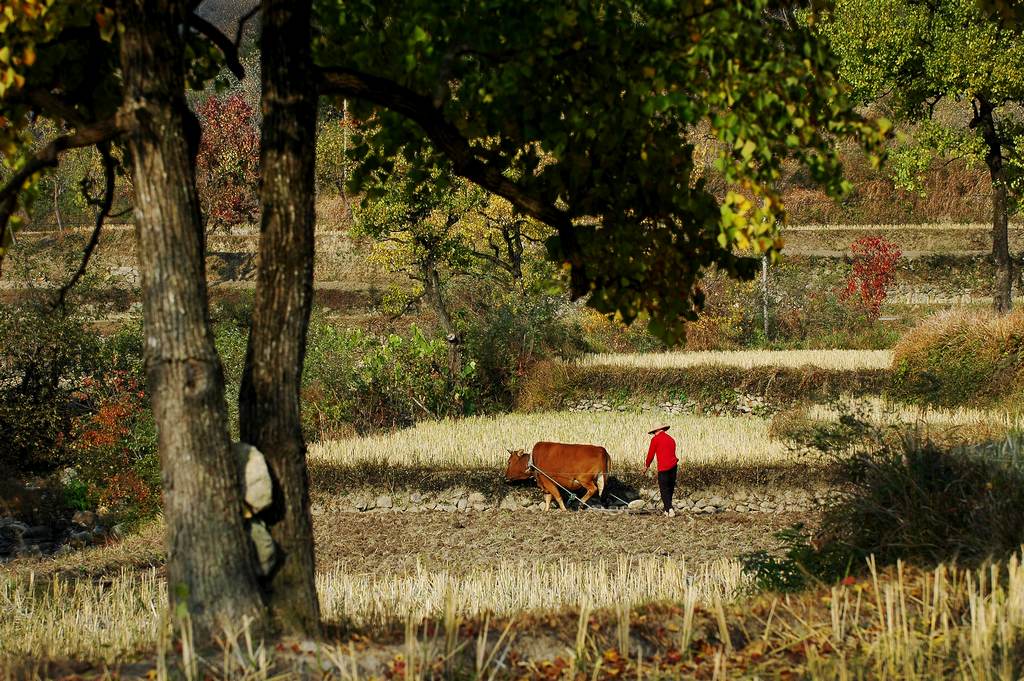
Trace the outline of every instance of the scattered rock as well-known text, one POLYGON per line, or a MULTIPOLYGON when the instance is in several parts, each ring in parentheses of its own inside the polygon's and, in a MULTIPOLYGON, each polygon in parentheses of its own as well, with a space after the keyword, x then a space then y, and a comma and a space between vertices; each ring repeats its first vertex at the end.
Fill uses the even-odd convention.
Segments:
POLYGON ((393 508, 394 504, 392 498, 386 495, 381 495, 376 498, 375 503, 375 507, 381 509, 388 509, 393 508))
POLYGON ((53 528, 47 526, 41 525, 27 528, 22 534, 22 539, 26 541, 50 541, 53 537, 53 528))
POLYGON ((264 456, 257 448, 249 444, 241 442, 234 442, 232 448, 241 469, 244 483, 244 500, 253 513, 258 513, 271 505, 273 497, 273 484, 269 469, 264 456))
POLYGON ((422 494, 419 492, 413 492, 410 496, 410 501, 414 504, 419 504, 422 502, 423 498, 422 494))
POLYGON ((266 526, 262 521, 257 520, 250 523, 249 532, 251 540, 255 548, 260 567, 261 572, 264 576, 269 575, 274 566, 276 550, 274 541, 269 531, 266 526))
POLYGON ((91 532, 87 531, 80 531, 78 532, 73 532, 69 537, 68 544, 75 548, 83 548, 89 545, 92 541, 93 537, 91 532))
POLYGON ((628 509, 641 509, 645 507, 646 503, 643 499, 635 499, 637 500, 630 501, 628 505, 628 509))
POLYGON ((509 510, 514 511, 519 509, 520 505, 519 501, 511 497, 506 497, 500 502, 499 508, 503 510, 509 510))
POLYGON ((486 503, 486 497, 482 493, 478 492, 472 492, 468 497, 468 503, 474 506, 486 503))
POLYGON ((79 510, 74 513, 72 517, 72 522, 80 526, 87 528, 93 527, 97 521, 96 513, 86 510, 79 510))
POLYGON ((7 530, 11 532, 16 533, 20 536, 22 534, 28 529, 28 526, 10 517, 6 517, 1 519, 0 520, 0 530, 7 530))

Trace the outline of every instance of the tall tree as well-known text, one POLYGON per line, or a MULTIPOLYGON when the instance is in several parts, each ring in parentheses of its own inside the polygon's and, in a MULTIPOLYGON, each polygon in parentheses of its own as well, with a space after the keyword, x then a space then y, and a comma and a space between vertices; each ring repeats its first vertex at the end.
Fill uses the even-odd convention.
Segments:
MULTIPOLYGON (((146 327, 146 366, 159 442, 167 526, 169 591, 175 612, 185 617, 200 637, 251 618, 261 629, 264 609, 251 550, 243 522, 236 460, 230 450, 222 369, 209 326, 204 254, 205 246, 194 172, 200 129, 185 100, 186 82, 201 83, 215 71, 209 43, 192 29, 209 30, 209 26, 191 15, 194 3, 178 0, 100 0, 77 3, 18 3, 0 24, 8 49, 16 47, 17 55, 6 72, 12 76, 0 96, 0 142, 12 174, 0 191, 0 233, 5 247, 11 243, 17 207, 41 172, 56 166, 66 149, 97 145, 109 165, 114 161, 108 150, 112 143, 123 144, 132 171, 136 205, 135 218, 146 327), (56 137, 36 153, 26 142, 25 130, 31 114, 45 116, 71 132, 56 137), (186 61, 186 49, 198 58, 186 61)), ((82 262, 84 267, 100 233, 110 204, 105 201, 82 262)), ((114 172, 107 172, 105 194, 113 193, 114 172)))
POLYGON ((319 631, 320 617, 314 577, 314 559, 305 447, 300 416, 300 390, 308 324, 313 296, 315 161, 318 98, 311 54, 311 2, 307 0, 263 0, 261 7, 263 26, 260 39, 263 119, 261 147, 261 196, 262 212, 256 294, 246 360, 239 394, 240 438, 256 446, 266 456, 275 480, 275 499, 267 519, 282 558, 267 584, 267 601, 277 625, 285 631, 310 635, 319 631))
POLYGON ((900 154, 920 168, 936 155, 958 156, 986 165, 992 185, 992 236, 994 265, 993 308, 1003 314, 1012 309, 1012 288, 1019 266, 1009 251, 1008 218, 1020 209, 1024 193, 1024 161, 1020 143, 1024 136, 1024 118, 1020 108, 1024 103, 1024 35, 980 7, 975 0, 839 0, 821 27, 842 60, 841 74, 853 85, 857 96, 862 102, 884 100, 900 119, 917 125, 915 140, 905 143, 900 154), (966 121, 946 122, 933 116, 940 101, 966 102, 970 110, 966 121))
POLYGON ((252 618, 261 623, 262 602, 243 519, 237 468, 228 433, 223 373, 209 321, 206 283, 204 233, 194 172, 199 127, 185 100, 185 65, 183 44, 168 27, 185 27, 190 2, 170 0, 121 0, 117 7, 119 22, 125 27, 120 39, 121 70, 124 86, 125 141, 131 158, 136 198, 135 219, 145 321, 147 382, 150 390, 162 464, 165 515, 168 529, 168 583, 176 604, 184 607, 202 633, 252 618))

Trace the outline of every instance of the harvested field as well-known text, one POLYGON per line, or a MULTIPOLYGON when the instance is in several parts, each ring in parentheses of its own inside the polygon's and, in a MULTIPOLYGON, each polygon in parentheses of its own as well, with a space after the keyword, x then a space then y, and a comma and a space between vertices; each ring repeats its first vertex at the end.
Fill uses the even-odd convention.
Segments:
POLYGON ((886 350, 797 350, 775 351, 732 351, 672 352, 637 354, 596 354, 585 357, 580 363, 585 366, 605 366, 670 369, 712 365, 719 365, 749 369, 755 367, 782 367, 797 368, 807 366, 825 369, 846 370, 869 369, 886 369, 891 365, 892 353, 886 350))
POLYGON ((695 566, 725 558, 730 559, 754 548, 774 548, 773 533, 797 522, 812 520, 810 514, 749 515, 730 513, 702 516, 680 516, 670 519, 657 514, 639 515, 597 512, 514 512, 498 511, 478 513, 380 513, 320 515, 313 518, 318 561, 323 570, 338 570, 349 574, 404 575, 415 574, 419 569, 457 574, 470 570, 493 567, 503 563, 529 562, 614 560, 618 557, 670 558, 695 566))
MULTIPOLYGON (((596 443, 606 447, 613 457, 613 470, 639 469, 648 446, 652 420, 664 419, 664 415, 633 412, 586 413, 546 412, 537 414, 515 414, 421 423, 412 428, 370 437, 354 437, 311 445, 309 456, 311 465, 351 466, 376 463, 443 468, 471 468, 488 467, 501 471, 509 458, 506 449, 531 448, 535 442, 544 440, 574 443, 596 443)), ((687 465, 714 465, 720 467, 780 466, 793 462, 789 452, 782 444, 768 441, 767 420, 748 417, 671 416, 673 434, 682 445, 687 465)))
MULTIPOLYGON (((318 583, 325 619, 361 626, 400 622, 409 616, 442 617, 449 613, 468 618, 486 613, 510 615, 578 607, 616 607, 663 600, 703 602, 733 598, 744 581, 735 556, 745 551, 776 546, 771 534, 807 517, 791 514, 755 517, 727 514, 692 519, 583 513, 347 514, 314 518, 319 570, 318 583)), ((74 579, 79 573, 50 573, 51 561, 19 561, 0 569, 0 640, 5 642, 3 652, 116 661, 155 647, 166 620, 166 586, 157 567, 134 572, 113 566, 126 559, 116 545, 86 550, 77 562, 109 566, 108 571, 91 574, 92 579, 74 579), (104 560, 103 553, 115 552, 117 561, 104 560)), ((159 528, 150 526, 146 534, 152 537, 159 528)))

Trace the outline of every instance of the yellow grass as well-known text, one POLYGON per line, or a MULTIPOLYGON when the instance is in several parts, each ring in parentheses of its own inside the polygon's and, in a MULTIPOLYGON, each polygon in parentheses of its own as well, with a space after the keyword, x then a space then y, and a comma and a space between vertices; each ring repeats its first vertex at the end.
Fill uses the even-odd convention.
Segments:
POLYGON ((585 357, 581 363, 587 366, 607 366, 668 369, 710 365, 722 365, 749 368, 766 366, 798 368, 804 366, 812 366, 824 369, 853 370, 862 369, 886 369, 891 365, 892 353, 888 351, 836 350, 787 350, 783 351, 709 351, 695 352, 679 351, 659 353, 627 354, 596 354, 585 357))
MULTIPOLYGON (((391 574, 353 575, 338 571, 321 572, 316 578, 324 618, 328 621, 345 620, 359 627, 397 620, 447 616, 474 617, 487 613, 503 616, 584 606, 601 608, 668 600, 706 603, 734 597, 745 582, 738 562, 725 560, 690 571, 685 564, 669 559, 647 557, 605 562, 560 562, 503 563, 488 569, 423 571, 403 576, 391 574)), ((151 570, 139 575, 125 572, 101 585, 85 579, 72 582, 58 578, 42 586, 30 575, 0 576, 0 663, 5 656, 64 657, 112 662, 128 660, 132 654, 153 648, 168 625, 167 584, 151 570)))
POLYGON ((310 461, 338 465, 383 462, 449 468, 503 466, 509 457, 505 449, 530 448, 539 440, 603 445, 612 456, 612 469, 641 468, 649 443, 648 431, 664 422, 672 427, 684 464, 739 466, 777 465, 792 461, 792 454, 783 443, 769 441, 767 420, 750 417, 669 416, 628 412, 545 412, 538 414, 516 414, 422 423, 413 428, 371 437, 356 437, 314 444, 310 448, 310 461))
POLYGON ((404 576, 374 574, 357 576, 334 572, 318 575, 318 586, 322 605, 328 619, 345 616, 361 625, 407 618, 435 617, 453 609, 461 617, 472 617, 489 613, 505 617, 525 612, 554 610, 585 605, 598 608, 610 608, 620 605, 631 606, 652 601, 695 601, 709 604, 715 597, 728 600, 737 595, 746 582, 739 563, 734 560, 722 560, 690 571, 685 563, 666 558, 621 556, 614 561, 503 562, 494 567, 467 572, 457 569, 430 572, 423 570, 404 576))
MULTIPOLYGON (((751 416, 666 415, 662 412, 544 412, 536 414, 512 414, 421 423, 412 428, 369 437, 353 437, 310 445, 310 462, 344 466, 371 462, 440 468, 470 468, 503 466, 507 461, 507 449, 530 449, 538 440, 604 445, 612 456, 613 470, 640 469, 649 443, 647 431, 663 422, 670 426, 685 465, 744 467, 789 465, 797 459, 787 444, 772 439, 769 420, 751 416)), ((901 406, 875 399, 849 403, 843 407, 820 405, 808 407, 801 415, 814 420, 837 420, 843 411, 858 410, 879 425, 905 424, 935 431, 962 429, 972 432, 989 431, 996 433, 1024 426, 1024 418, 1010 416, 1007 412, 960 408, 955 410, 901 406)))
POLYGON ((961 407, 954 409, 946 409, 889 402, 878 398, 850 401, 835 405, 811 405, 804 410, 806 417, 815 420, 837 421, 843 413, 854 413, 878 425, 902 425, 919 426, 925 429, 948 429, 988 427, 994 429, 1008 430, 1024 428, 1024 416, 997 409, 992 410, 961 407))
MULTIPOLYGON (((790 232, 832 232, 855 231, 871 231, 875 230, 883 232, 902 231, 921 231, 944 230, 973 231, 982 231, 989 232, 992 228, 991 224, 981 223, 920 223, 916 224, 854 224, 834 225, 812 224, 788 225, 783 228, 783 233, 790 232)), ((1018 229, 1024 227, 1021 223, 1010 223, 1010 229, 1018 229)))
MULTIPOLYGON (((1024 640, 1024 569, 1016 555, 1003 564, 974 571, 943 566, 925 571, 901 567, 883 574, 871 568, 868 578, 846 586, 827 586, 784 597, 766 596, 727 602, 737 584, 734 564, 712 568, 692 582, 682 567, 654 559, 619 565, 596 576, 569 563, 506 566, 461 578, 443 572, 390 582, 387 577, 354 579, 340 574, 321 576, 319 586, 327 620, 350 616, 364 624, 380 613, 407 621, 405 645, 389 654, 404 651, 410 666, 406 678, 421 678, 436 657, 426 634, 422 640, 417 623, 421 612, 455 625, 486 608, 516 614, 534 606, 551 611, 581 608, 578 631, 559 631, 561 640, 577 640, 563 654, 598 678, 598 662, 617 659, 588 649, 597 627, 586 614, 605 605, 617 617, 619 648, 635 661, 627 604, 647 600, 667 599, 683 606, 659 622, 679 634, 675 644, 689 656, 691 642, 700 641, 701 656, 690 663, 705 671, 716 670, 716 678, 779 678, 780 671, 811 679, 974 679, 981 681, 1020 678, 1024 640)), ((169 650, 165 585, 151 573, 140 578, 124 575, 103 586, 88 582, 39 588, 24 579, 0 579, 0 664, 46 656, 111 662, 128 660, 140 652, 157 663, 157 678, 168 678, 163 670, 169 650)), ((271 652, 259 642, 246 643, 236 630, 225 637, 228 647, 241 654, 223 656, 224 668, 232 667, 234 679, 273 667, 271 652)), ((356 648, 328 643, 319 646, 318 654, 346 679, 360 677, 356 648)), ((513 647, 535 633, 511 623, 513 647)), ((477 672, 492 658, 479 655, 477 672)), ((497 649, 495 636, 480 649, 497 649)), ((642 677, 639 669, 630 668, 627 678, 642 677)), ((306 678, 296 671, 276 678, 306 678)), ((459 642, 456 634, 451 650, 474 641, 459 642)), ((518 671, 506 668, 500 679, 518 671)))

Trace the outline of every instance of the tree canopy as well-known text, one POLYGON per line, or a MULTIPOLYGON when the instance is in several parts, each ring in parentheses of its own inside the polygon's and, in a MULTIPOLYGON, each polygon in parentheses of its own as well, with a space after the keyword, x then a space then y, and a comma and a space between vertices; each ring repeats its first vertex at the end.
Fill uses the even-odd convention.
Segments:
POLYGON ((549 243, 550 255, 571 268, 572 293, 590 296, 590 305, 628 320, 647 312, 655 331, 674 338, 702 303, 693 288, 703 269, 714 265, 737 276, 752 276, 756 262, 740 254, 773 256, 783 245, 777 228, 785 209, 773 187, 784 159, 795 157, 835 196, 845 189, 832 139, 849 135, 874 148, 887 130, 885 123, 871 123, 854 112, 839 83, 828 47, 804 27, 767 18, 775 2, 537 2, 344 2, 324 0, 318 4, 323 34, 316 40, 316 58, 323 68, 323 92, 351 96, 378 107, 382 124, 360 142, 374 150, 363 171, 386 166, 401 152, 425 179, 431 165, 444 165, 511 201, 515 206, 558 230, 549 243), (697 176, 688 131, 707 119, 724 148, 718 166, 735 190, 715 198, 697 176))
POLYGON ((1020 151, 1024 136, 1024 119, 1020 107, 1024 102, 1024 35, 973 0, 937 0, 929 3, 912 0, 839 0, 820 26, 841 60, 841 75, 852 84, 857 101, 883 101, 902 120, 918 124, 915 135, 901 145, 896 166, 906 184, 913 184, 915 169, 924 169, 935 155, 965 158, 970 162, 987 165, 992 179, 994 253, 997 269, 994 306, 1001 311, 1009 310, 1011 285, 1015 269, 1008 253, 1006 230, 1008 215, 1019 211, 1024 193, 1024 158, 1020 151), (965 120, 941 120, 933 114, 942 100, 961 103, 970 108, 965 120))

